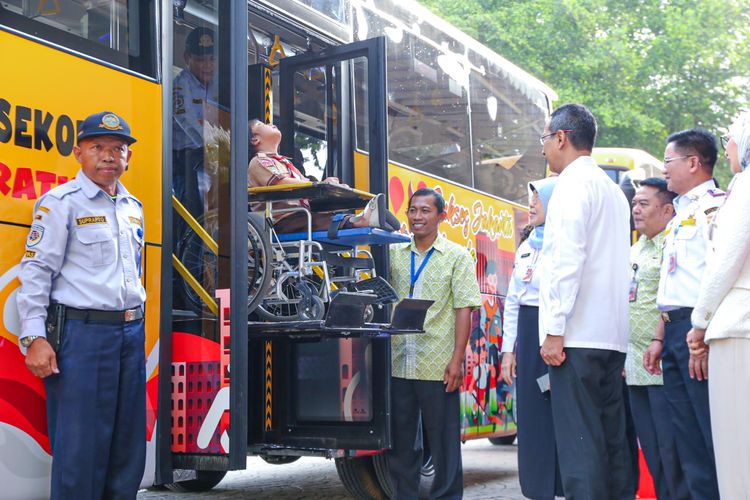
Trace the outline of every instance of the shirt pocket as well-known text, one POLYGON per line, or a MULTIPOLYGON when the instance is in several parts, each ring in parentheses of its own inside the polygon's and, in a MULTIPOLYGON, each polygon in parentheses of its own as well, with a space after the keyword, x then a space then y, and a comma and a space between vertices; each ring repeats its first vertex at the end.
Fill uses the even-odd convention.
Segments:
MULTIPOLYGON (((675 235, 675 245, 677 252, 677 266, 686 266, 686 263, 689 263, 693 261, 695 257, 694 252, 699 251, 695 244, 699 244, 698 229, 696 225, 681 226, 675 235)), ((705 250, 704 249, 700 251, 702 255, 705 250)))
POLYGON ((76 238, 81 245, 83 254, 90 258, 90 266, 97 267, 108 265, 115 261, 115 242, 111 230, 107 227, 90 228, 80 229, 76 232, 76 238))

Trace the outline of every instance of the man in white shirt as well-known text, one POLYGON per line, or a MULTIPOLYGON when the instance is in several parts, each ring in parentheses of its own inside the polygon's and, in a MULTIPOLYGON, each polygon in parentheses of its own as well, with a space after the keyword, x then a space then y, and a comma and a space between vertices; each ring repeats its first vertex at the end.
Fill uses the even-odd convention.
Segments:
MULTIPOLYGON (((675 216, 667 227, 663 246, 657 302, 664 324, 662 363, 665 396, 670 406, 678 453, 692 499, 714 499, 719 497, 714 458, 709 408, 706 358, 697 361, 693 368, 697 378, 690 377, 689 363, 696 361, 690 359, 686 337, 691 328, 691 315, 696 304, 705 267, 709 240, 709 228, 712 218, 725 199, 725 193, 717 189, 712 177, 718 153, 715 136, 704 129, 691 129, 669 135, 664 155, 665 175, 670 190, 678 194, 674 201, 675 216)), ((652 356, 652 371, 659 356, 652 356)))
POLYGON ((567 498, 586 499, 633 499, 635 490, 626 438, 626 424, 622 373, 628 341, 628 307, 629 207, 625 196, 590 156, 596 136, 596 120, 587 108, 572 103, 556 109, 548 121, 540 140, 551 171, 560 175, 550 202, 541 257, 540 292, 540 340, 542 357, 549 366, 553 418, 564 493, 567 498))

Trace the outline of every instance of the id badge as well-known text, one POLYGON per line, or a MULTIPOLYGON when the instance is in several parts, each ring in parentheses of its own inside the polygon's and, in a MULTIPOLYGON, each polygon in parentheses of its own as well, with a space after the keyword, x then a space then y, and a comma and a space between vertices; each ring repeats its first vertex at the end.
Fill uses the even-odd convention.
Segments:
POLYGON ((534 266, 528 266, 525 274, 522 279, 522 281, 527 283, 531 281, 533 276, 534 270, 534 266))
POLYGON ((670 253, 669 255, 668 266, 668 273, 674 273, 676 269, 676 257, 674 253, 670 253))
POLYGON ((635 302, 637 297, 638 282, 636 280, 632 280, 630 285, 629 294, 629 302, 635 302))

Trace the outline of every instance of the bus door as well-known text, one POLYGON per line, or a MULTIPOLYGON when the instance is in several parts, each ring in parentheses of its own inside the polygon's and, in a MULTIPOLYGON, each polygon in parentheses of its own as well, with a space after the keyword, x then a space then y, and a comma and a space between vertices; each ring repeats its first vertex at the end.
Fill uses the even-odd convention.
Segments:
MULTIPOLYGON (((291 325, 268 324, 250 332, 249 364, 251 395, 249 427, 249 443, 252 451, 261 455, 340 454, 337 450, 379 450, 390 446, 390 336, 377 332, 337 332, 291 325)), ((280 59, 278 71, 278 125, 282 133, 281 155, 299 159, 308 174, 320 179, 334 175, 349 185, 377 192, 385 192, 387 152, 384 39, 378 38, 280 59), (358 143, 369 151, 369 164, 359 169, 354 168, 354 150, 358 143)), ((379 274, 387 277, 387 251, 374 252, 379 274)), ((385 308, 381 313, 382 319, 388 318, 385 308)), ((267 95, 262 102, 271 102, 267 95)))
POLYGON ((164 198, 170 217, 165 217, 165 227, 172 229, 163 245, 170 250, 165 269, 162 304, 171 304, 171 315, 163 322, 160 351, 160 408, 158 419, 161 437, 157 463, 157 483, 180 483, 183 489, 198 488, 217 483, 228 469, 245 469, 247 449, 247 271, 248 267, 247 210, 247 7, 237 2, 218 2, 197 11, 193 6, 177 13, 165 32, 173 47, 170 87, 173 99, 167 132, 171 137, 171 182, 165 183, 164 198))

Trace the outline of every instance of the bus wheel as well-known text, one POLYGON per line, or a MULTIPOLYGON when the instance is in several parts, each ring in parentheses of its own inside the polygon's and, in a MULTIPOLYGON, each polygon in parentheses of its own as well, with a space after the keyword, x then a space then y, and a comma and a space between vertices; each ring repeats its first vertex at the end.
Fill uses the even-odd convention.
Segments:
POLYGON ((207 491, 219 484, 226 474, 226 471, 196 471, 196 478, 184 481, 173 483, 169 483, 165 485, 169 490, 182 493, 207 491))
POLYGON ((347 457, 335 459, 336 467, 340 479, 349 494, 358 499, 385 499, 387 497, 380 485, 376 471, 373 465, 372 457, 368 456, 362 457, 347 457))
POLYGON ((298 460, 301 456, 289 455, 260 455, 260 458, 269 464, 278 465, 290 464, 298 460))
MULTIPOLYGON (((371 457, 378 481, 381 488, 388 498, 393 497, 395 493, 390 478, 390 467, 388 457, 386 453, 380 453, 371 457)), ((433 463, 431 455, 427 449, 423 457, 423 464, 421 470, 420 493, 420 498, 424 496, 428 496, 432 483, 435 472, 435 468, 433 463)))
POLYGON ((505 436, 488 438, 490 442, 494 445, 512 445, 516 438, 516 434, 512 434, 505 436))
POLYGON ((394 491, 390 477, 390 467, 387 453, 381 453, 371 456, 372 460, 379 484, 386 496, 390 498, 394 496, 394 491))

